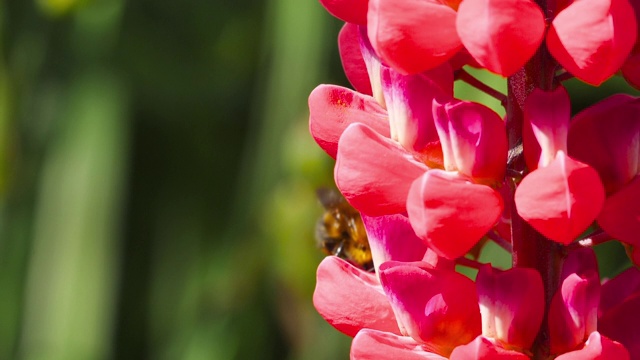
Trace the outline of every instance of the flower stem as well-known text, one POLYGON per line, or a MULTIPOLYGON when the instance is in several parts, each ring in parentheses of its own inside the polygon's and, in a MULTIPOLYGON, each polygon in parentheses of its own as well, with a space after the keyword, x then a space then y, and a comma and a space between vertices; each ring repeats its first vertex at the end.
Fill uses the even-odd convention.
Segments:
MULTIPOLYGON (((550 344, 548 324, 548 311, 551 300, 558 287, 561 261, 564 255, 563 246, 548 239, 538 232, 522 219, 517 212, 513 196, 517 185, 517 180, 511 180, 511 199, 512 240, 513 248, 513 267, 527 267, 536 269, 541 275, 545 292, 545 316, 532 349, 533 359, 540 360, 550 358, 550 344)), ((506 122, 509 148, 513 151, 522 145, 523 109, 526 98, 534 88, 540 88, 544 90, 550 90, 557 86, 555 75, 557 62, 550 56, 544 42, 532 59, 519 71, 508 78, 507 118, 506 122)), ((520 151, 517 157, 510 162, 509 170, 527 173, 522 153, 520 151)), ((538 3, 545 12, 547 21, 551 21, 555 7, 553 0, 539 0, 538 3)))
POLYGON ((487 237, 493 241, 499 246, 501 247, 508 252, 512 252, 513 251, 513 247, 511 243, 502 237, 495 231, 492 230, 487 233, 487 237))
POLYGON ((463 69, 460 69, 455 72, 455 80, 461 80, 481 91, 501 102, 500 103, 504 106, 506 106, 507 96, 499 91, 485 84, 463 69))
POLYGON ((461 257, 457 259, 456 258, 455 263, 458 265, 464 266, 470 268, 478 270, 483 266, 487 264, 485 263, 481 263, 477 261, 463 257, 461 257))

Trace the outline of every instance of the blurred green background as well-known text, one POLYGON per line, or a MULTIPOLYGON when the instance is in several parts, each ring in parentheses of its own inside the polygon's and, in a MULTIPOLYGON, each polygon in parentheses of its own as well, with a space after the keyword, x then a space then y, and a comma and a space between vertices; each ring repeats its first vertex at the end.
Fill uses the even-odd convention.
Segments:
POLYGON ((329 327, 316 313, 311 302, 316 267, 322 256, 314 245, 313 228, 322 211, 315 199, 315 188, 332 183, 332 162, 313 142, 307 131, 307 95, 319 83, 347 84, 340 68, 335 39, 340 26, 315 0, 230 1, 102 0, 0 0, 0 359, 346 359, 350 339, 329 327))
POLYGON ((315 199, 315 187, 331 183, 331 160, 316 147, 308 133, 306 98, 320 81, 343 83, 335 41, 341 23, 328 15, 316 1, 285 0, 261 1, 233 1, 15 0, 0 3, 0 359, 339 359, 348 353, 349 338, 332 330, 316 313, 311 302, 316 267, 322 257, 314 245, 313 228, 322 211, 315 199))

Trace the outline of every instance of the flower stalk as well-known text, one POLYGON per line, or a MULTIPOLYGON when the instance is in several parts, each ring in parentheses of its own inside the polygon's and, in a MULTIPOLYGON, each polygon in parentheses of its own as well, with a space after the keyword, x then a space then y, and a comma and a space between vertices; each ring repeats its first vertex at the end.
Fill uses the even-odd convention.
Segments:
MULTIPOLYGON (((550 354, 550 342, 548 317, 551 300, 559 285, 560 267, 563 256, 563 246, 548 239, 533 228, 518 214, 513 197, 516 186, 511 186, 511 195, 512 247, 512 266, 517 267, 534 268, 540 273, 543 283, 545 298, 545 309, 543 321, 531 351, 535 360, 540 360, 548 358, 550 354)), ((534 88, 539 88, 543 90, 551 90, 557 85, 555 75, 557 63, 550 54, 543 42, 529 62, 518 72, 508 78, 508 90, 506 112, 506 126, 510 150, 522 144, 522 135, 524 118, 523 111, 524 101, 534 88)), ((537 0, 536 2, 544 12, 546 22, 550 23, 554 17, 555 0, 537 0)), ((524 166, 523 156, 521 152, 519 161, 514 162, 515 167, 524 166)))

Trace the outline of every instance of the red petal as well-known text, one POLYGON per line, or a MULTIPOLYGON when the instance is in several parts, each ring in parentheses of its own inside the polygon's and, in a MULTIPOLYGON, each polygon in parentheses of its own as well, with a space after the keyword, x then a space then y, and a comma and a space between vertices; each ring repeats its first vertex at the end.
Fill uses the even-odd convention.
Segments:
POLYGON ((588 164, 595 168, 600 175, 608 193, 615 192, 640 173, 640 116, 640 100, 625 94, 616 94, 577 114, 570 125, 568 141, 569 154, 576 159, 588 164))
MULTIPOLYGON (((567 152, 567 135, 570 116, 570 101, 569 96, 564 87, 560 86, 552 91, 544 91, 538 88, 534 89, 525 101, 524 114, 525 122, 529 122, 535 139, 531 139, 523 135, 524 147, 525 156, 531 157, 539 148, 541 152, 538 165, 542 167, 546 166, 552 162, 558 151, 567 152), (532 145, 531 140, 537 141, 532 145), (534 149, 529 150, 530 146, 534 149)), ((534 159, 528 159, 527 164, 532 163, 534 159)))
POLYGON ((545 29, 544 17, 540 7, 530 0, 465 0, 460 4, 456 23, 459 36, 466 49, 483 66, 495 73, 505 76, 510 76, 523 66, 536 51, 542 42, 545 29))
POLYGON ((593 332, 589 337, 582 349, 569 352, 561 355, 556 358, 556 360, 609 360, 613 359, 618 360, 630 360, 629 353, 624 346, 601 335, 597 332, 593 332))
POLYGON ((428 345, 442 355, 447 355, 457 346, 467 343, 480 334, 481 330, 481 322, 475 285, 470 279, 453 271, 433 269, 428 264, 420 263, 407 263, 390 261, 381 265, 379 277, 383 287, 395 312, 401 331, 416 340, 428 345))
POLYGON ((406 216, 398 214, 394 215, 371 217, 364 215, 362 217, 366 230, 375 268, 378 269, 379 265, 384 262, 392 260, 409 262, 422 260, 427 252, 427 248, 420 238, 416 236, 406 216))
POLYGON ((358 124, 352 124, 344 132, 340 139, 337 159, 334 173, 336 185, 351 205, 364 214, 370 216, 376 216, 405 213, 407 195, 412 182, 428 169, 425 165, 414 160, 412 155, 395 142, 377 133, 366 125, 358 124))
POLYGON ((350 356, 350 360, 446 360, 446 358, 439 355, 427 351, 417 342, 409 337, 373 330, 363 329, 356 336, 352 342, 350 356))
POLYGON ((598 274, 593 271, 582 276, 573 273, 562 281, 562 285, 553 298, 549 310, 549 325, 552 353, 561 353, 573 349, 587 339, 590 333, 596 330, 598 303, 601 291, 598 274))
POLYGON ((598 86, 617 71, 622 65, 632 49, 636 40, 636 26, 636 21, 633 9, 627 0, 582 0, 573 2, 556 16, 552 23, 547 36, 547 45, 550 52, 566 70, 578 78, 590 84, 598 86))
POLYGON ((603 283, 602 286, 601 296, 599 306, 599 317, 603 316, 606 312, 623 303, 633 296, 640 294, 640 269, 635 267, 631 267, 610 280, 603 283))
POLYGON ((331 85, 318 85, 309 96, 310 122, 310 132, 320 147, 332 157, 335 158, 337 153, 338 141, 343 131, 352 123, 362 123, 371 127, 384 136, 389 137, 389 125, 386 113, 373 98, 339 86, 331 85))
POLYGON ((451 99, 453 95, 453 74, 449 65, 445 64, 427 73, 411 75, 403 75, 390 68, 382 69, 382 83, 385 100, 388 112, 392 138, 397 141, 407 150, 420 154, 420 158, 430 167, 442 166, 442 150, 437 132, 434 123, 431 102, 435 97, 445 101, 451 99), (446 88, 440 87, 441 82, 446 88))
POLYGON ((352 337, 361 329, 368 328, 391 332, 399 334, 397 323, 390 304, 379 283, 375 274, 366 272, 335 256, 329 256, 322 261, 317 270, 317 282, 313 297, 313 304, 322 317, 338 330, 352 337))
POLYGON ((371 85, 373 96, 380 105, 386 108, 384 96, 382 91, 381 76, 381 72, 383 68, 387 68, 387 66, 382 64, 378 56, 375 52, 368 38, 366 26, 360 26, 359 29, 360 48, 367 70, 371 85))
POLYGON ((471 359, 480 360, 529 360, 529 357, 522 353, 515 351, 505 349, 483 336, 479 336, 468 344, 456 347, 449 358, 451 360, 467 360, 471 359))
POLYGON ((529 349, 533 343, 543 319, 545 305, 543 284, 540 275, 536 270, 527 268, 515 268, 502 272, 492 270, 491 265, 480 267, 476 280, 483 325, 482 335, 496 339, 512 348, 529 349))
POLYGON ((442 145, 445 169, 452 171, 457 171, 472 178, 481 183, 495 184, 503 181, 506 168, 507 152, 507 142, 505 125, 501 118, 492 110, 481 104, 465 101, 454 101, 441 105, 437 98, 433 103, 433 112, 435 116, 435 124, 442 145))
POLYGON ((638 331, 638 325, 640 322, 640 312, 637 311, 640 307, 640 294, 636 294, 628 298, 616 307, 610 309, 599 318, 598 329, 602 334, 610 338, 623 344, 635 359, 640 358, 640 331, 638 331))
POLYGON ((435 67, 447 61, 462 47, 455 28, 456 13, 451 7, 434 0, 371 0, 369 4, 368 21, 368 33, 372 46, 383 61, 398 71, 405 74, 416 74, 435 67))
POLYGON ((635 179, 620 190, 607 198, 604 204, 602 211, 597 219, 599 225, 611 236, 628 244, 640 247, 640 176, 637 175, 635 179))
POLYGON ((372 95, 372 91, 371 84, 360 46, 360 33, 359 26, 349 23, 345 23, 338 36, 338 43, 341 61, 347 78, 356 91, 368 95, 372 95))
POLYGON ((553 240, 566 245, 570 243, 593 222, 599 213, 604 202, 605 194, 599 177, 595 170, 587 165, 567 157, 563 152, 559 152, 555 160, 547 167, 537 169, 526 176, 516 190, 515 199, 518 214, 540 233, 553 240))
POLYGON ((368 0, 319 0, 320 2, 330 14, 346 22, 362 25, 366 24, 367 20, 368 0))
POLYGON ((502 212, 503 204, 500 194, 488 186, 475 184, 466 180, 455 174, 439 170, 430 170, 421 177, 415 180, 410 190, 407 202, 407 209, 410 221, 416 233, 420 237, 439 255, 449 259, 454 259, 467 253, 494 225, 502 212))

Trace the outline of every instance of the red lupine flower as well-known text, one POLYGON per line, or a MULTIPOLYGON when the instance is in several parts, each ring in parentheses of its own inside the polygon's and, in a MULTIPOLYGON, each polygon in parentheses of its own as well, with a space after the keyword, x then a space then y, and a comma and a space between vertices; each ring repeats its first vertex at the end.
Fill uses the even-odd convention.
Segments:
POLYGON ((633 9, 627 0, 582 0, 574 1, 557 15, 552 23, 547 36, 547 45, 554 58, 569 72, 578 78, 590 84, 599 85, 605 80, 618 71, 633 48, 637 36, 636 27, 636 20, 633 9))
POLYGON ((527 268, 515 268, 503 272, 494 270, 490 266, 486 265, 480 268, 476 281, 482 317, 483 328, 482 333, 484 337, 495 339, 511 349, 517 349, 524 351, 530 348, 534 341, 543 318, 544 312, 544 293, 542 281, 539 273, 533 269, 527 268))
POLYGON ((478 63, 490 71, 505 76, 512 75, 526 63, 536 51, 543 39, 545 30, 544 16, 538 5, 529 0, 465 0, 460 4, 457 20, 457 31, 465 47, 478 63))
POLYGON ((341 61, 346 76, 349 81, 356 91, 366 95, 373 95, 372 85, 361 49, 360 32, 359 26, 349 23, 345 23, 338 35, 338 43, 341 61))
POLYGON ((456 173, 439 170, 430 170, 413 182, 408 194, 407 211, 416 234, 424 240, 426 244, 440 255, 450 259, 454 259, 467 253, 495 224, 502 213, 503 205, 501 195, 488 186, 474 183, 468 179, 456 173))
POLYGON ((612 236, 628 244, 636 246, 640 245, 640 207, 637 205, 640 201, 640 155, 640 99, 625 95, 614 95, 583 111, 574 118, 569 131, 569 153, 594 167, 602 179, 608 196, 598 217, 598 224, 612 236))
POLYGON ((376 216, 405 213, 406 207, 407 195, 412 182, 428 170, 427 166, 415 159, 412 154, 403 148, 396 142, 379 134, 369 127, 362 124, 352 124, 345 131, 340 139, 337 159, 334 173, 336 184, 349 203, 365 215, 376 216))
POLYGON ((569 122, 569 101, 567 93, 561 86, 551 93, 534 90, 527 99, 525 106, 525 121, 532 127, 536 142, 530 137, 524 137, 525 156, 529 158, 528 165, 535 170, 526 176, 516 191, 515 202, 519 215, 538 231, 551 239, 564 244, 569 244, 591 224, 601 211, 605 196, 602 184, 596 171, 588 165, 567 156, 567 130, 569 122), (541 149, 538 162, 534 160, 535 149, 541 149))
POLYGON ((640 314, 637 310, 640 305, 640 270, 637 268, 629 268, 617 276, 610 280, 603 283, 601 290, 601 297, 598 312, 598 331, 602 334, 618 342, 622 343, 629 352, 632 359, 640 359, 640 332, 637 331, 637 325, 640 320, 640 314))
POLYGON ((373 343, 387 344, 389 348, 382 348, 387 357, 396 352, 400 354, 416 352, 421 356, 445 356, 457 345, 468 341, 480 333, 480 315, 473 282, 463 276, 453 272, 453 264, 434 255, 413 233, 405 216, 364 217, 374 260, 374 265, 380 278, 380 283, 375 274, 368 273, 337 257, 327 257, 318 267, 317 284, 314 294, 314 304, 322 316, 337 329, 351 336, 357 335, 352 346, 352 358, 371 358, 380 351, 380 346, 372 347, 362 345, 373 343), (424 293, 419 296, 410 296, 406 291, 420 283, 424 293), (393 259, 408 261, 424 260, 419 262, 400 263, 393 259), (444 325, 454 323, 459 325, 449 327, 444 325))
POLYGON ((390 305, 375 274, 363 271, 346 261, 334 256, 324 258, 317 271, 317 280, 313 300, 315 306, 319 313, 333 326, 338 330, 350 336, 354 336, 359 331, 365 328, 376 329, 399 334, 397 323, 390 305), (354 301, 354 296, 358 296, 358 301, 354 301))
POLYGON ((333 85, 320 85, 310 94, 309 99, 310 118, 309 122, 310 132, 320 147, 333 158, 337 157, 338 140, 346 128, 353 123, 360 123, 370 127, 383 136, 390 137, 388 116, 385 110, 372 97, 361 94, 349 89, 333 85))
POLYGON ((374 49, 382 61, 401 73, 406 74, 416 74, 437 67, 452 58, 462 47, 455 25, 456 17, 455 7, 460 2, 447 3, 434 0, 371 0, 369 4, 368 17, 368 36, 374 49))

